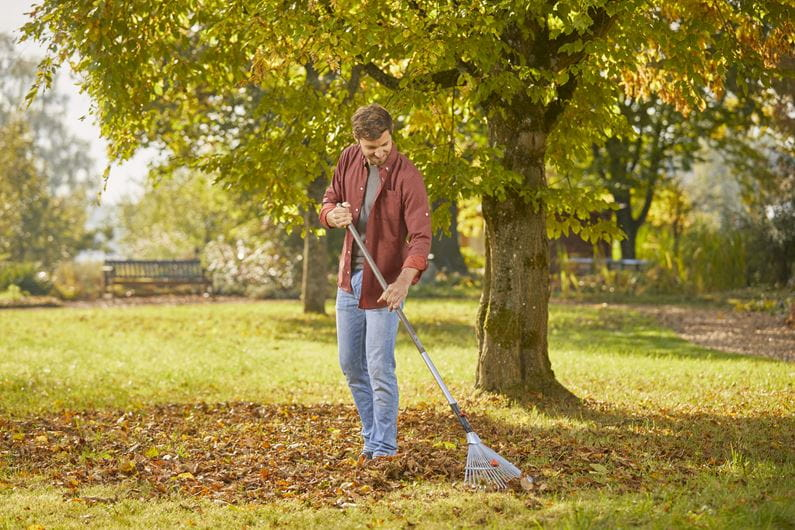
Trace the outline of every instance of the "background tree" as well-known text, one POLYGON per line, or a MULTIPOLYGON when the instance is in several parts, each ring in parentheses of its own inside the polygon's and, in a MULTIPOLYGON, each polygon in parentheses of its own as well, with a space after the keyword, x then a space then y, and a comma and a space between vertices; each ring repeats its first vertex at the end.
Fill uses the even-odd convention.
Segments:
MULTIPOLYGON (((220 175, 227 186, 259 186, 270 191, 265 202, 285 220, 311 204, 305 185, 328 168, 326 162, 341 150, 351 104, 376 99, 388 105, 405 125, 398 142, 424 169, 432 199, 480 195, 486 227, 486 270, 477 326, 480 346, 477 385, 523 399, 530 393, 568 394, 555 378, 548 355, 547 328, 549 287, 547 221, 566 215, 566 230, 605 203, 576 189, 549 189, 546 179, 546 163, 561 167, 586 154, 593 142, 627 126, 615 103, 626 94, 637 97, 655 93, 678 110, 702 106, 704 90, 720 91, 728 66, 739 58, 749 77, 766 80, 765 65, 774 64, 781 49, 792 45, 792 8, 778 2, 759 4, 689 0, 659 2, 635 0, 455 2, 419 1, 310 1, 287 4, 273 1, 139 2, 133 7, 119 1, 83 5, 45 0, 33 13, 34 20, 24 28, 29 37, 44 40, 53 52, 40 66, 43 79, 67 59, 81 73, 115 157, 125 158, 148 139, 171 140, 158 132, 158 120, 212 120, 212 115, 195 118, 195 105, 206 88, 219 99, 253 81, 268 92, 251 124, 258 142, 214 142, 199 164, 220 175), (434 108, 452 109, 451 119, 479 122, 488 129, 488 143, 475 153, 423 156, 440 124, 416 119, 434 108), (308 65, 330 80, 323 95, 305 89, 308 65)), ((605 226, 599 225, 588 236, 604 235, 605 226)))
MULTIPOLYGON (((738 82, 719 99, 713 98, 705 110, 692 117, 686 127, 701 126, 696 153, 689 161, 695 162, 691 171, 656 179, 653 202, 663 201, 654 213, 651 226, 642 231, 641 253, 656 263, 652 272, 658 286, 698 292, 732 289, 760 285, 786 285, 792 273, 792 230, 788 230, 795 206, 791 180, 795 146, 792 115, 794 106, 792 85, 792 58, 782 56, 775 68, 783 75, 771 86, 763 90, 751 80, 745 80, 748 91, 737 90, 738 82), (663 233, 669 230, 672 234, 672 243, 663 233), (660 273, 675 283, 665 282, 660 273)), ((681 130, 682 124, 672 130, 681 130)))
MULTIPOLYGON (((746 94, 738 93, 736 75, 731 76, 720 97, 708 93, 704 95, 704 108, 683 114, 654 94, 642 99, 628 97, 618 101, 618 107, 631 128, 628 134, 612 136, 602 145, 593 144, 591 159, 585 173, 597 178, 597 185, 602 185, 611 193, 617 205, 616 220, 626 237, 621 240, 621 256, 625 259, 636 259, 638 231, 645 222, 656 193, 693 167, 694 162, 699 161, 707 148, 726 156, 727 160, 737 160, 741 167, 762 163, 765 155, 754 148, 755 141, 752 136, 760 137, 772 124, 770 88, 765 89, 753 80, 745 79, 742 84, 746 94), (751 130, 756 131, 751 135, 744 133, 751 130)), ((746 180, 748 185, 757 186, 758 180, 768 178, 756 172, 746 172, 737 176, 746 180)))
MULTIPOLYGON (((129 257, 148 259, 186 259, 201 257, 212 279, 215 292, 222 294, 281 297, 296 294, 302 266, 300 232, 289 234, 269 220, 264 212, 256 210, 256 202, 247 197, 214 185, 211 177, 194 171, 182 169, 169 174, 168 178, 152 179, 147 183, 144 194, 139 198, 122 202, 118 208, 118 235, 119 251, 129 257)), ((328 258, 324 248, 321 257, 328 258)))
POLYGON ((628 98, 618 103, 621 113, 632 128, 632 136, 627 138, 611 137, 601 146, 594 144, 592 161, 587 171, 593 173, 611 194, 617 204, 616 221, 626 236, 621 241, 621 258, 635 260, 638 229, 645 223, 656 193, 665 182, 675 177, 678 171, 689 170, 700 148, 702 127, 693 116, 687 117, 676 111, 673 106, 662 101, 655 94, 644 101, 628 98))
POLYGON ((139 199, 122 201, 118 207, 118 241, 121 252, 131 258, 150 259, 185 259, 198 257, 208 243, 228 236, 234 228, 248 220, 253 214, 244 210, 231 194, 212 184, 212 179, 199 173, 183 170, 177 172, 169 178, 159 181, 153 180, 147 183, 144 193, 139 199))
POLYGON ((50 189, 48 180, 39 168, 33 137, 25 121, 13 121, 0 126, 0 261, 31 262, 51 271, 59 261, 73 257, 78 251, 93 247, 93 233, 86 230, 87 213, 85 207, 86 197, 79 193, 56 195, 50 189))
POLYGON ((458 208, 456 200, 451 202, 442 202, 438 207, 449 209, 449 225, 448 232, 439 230, 433 237, 432 245, 433 263, 437 270, 450 274, 464 275, 468 274, 468 270, 461 252, 459 241, 459 237, 457 224, 458 208))
POLYGON ((25 108, 25 94, 36 77, 36 62, 19 55, 15 50, 13 38, 0 33, 0 260, 32 262, 50 271, 62 260, 72 258, 82 250, 96 247, 95 232, 86 229, 91 189, 98 185, 90 180, 92 166, 88 143, 72 134, 63 118, 68 101, 64 95, 55 90, 49 91, 29 107, 25 108))
POLYGON ((765 176, 764 182, 748 189, 749 183, 745 182, 746 187, 743 194, 747 214, 742 222, 749 235, 749 257, 750 263, 748 283, 769 283, 784 286, 790 284, 795 276, 795 128, 791 116, 794 108, 791 101, 787 104, 790 111, 777 120, 777 131, 756 140, 756 149, 763 155, 762 162, 752 169, 752 174, 765 176))
POLYGON ((0 104, 0 125, 23 119, 27 125, 37 167, 47 179, 47 184, 51 192, 63 194, 73 191, 85 192, 89 196, 98 186, 92 179, 94 162, 90 155, 90 146, 87 141, 74 135, 64 119, 68 105, 68 97, 56 90, 48 91, 29 106, 25 107, 25 95, 36 78, 36 61, 17 53, 12 36, 0 33, 0 104))

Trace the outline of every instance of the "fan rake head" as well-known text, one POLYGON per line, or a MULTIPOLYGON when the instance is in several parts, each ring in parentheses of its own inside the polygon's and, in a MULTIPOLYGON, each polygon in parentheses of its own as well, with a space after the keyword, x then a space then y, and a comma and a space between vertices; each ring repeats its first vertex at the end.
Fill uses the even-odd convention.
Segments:
POLYGON ((474 432, 468 432, 467 436, 468 450, 465 472, 465 483, 475 486, 485 486, 492 485, 499 489, 505 488, 509 480, 521 477, 521 471, 516 467, 483 443, 474 432))

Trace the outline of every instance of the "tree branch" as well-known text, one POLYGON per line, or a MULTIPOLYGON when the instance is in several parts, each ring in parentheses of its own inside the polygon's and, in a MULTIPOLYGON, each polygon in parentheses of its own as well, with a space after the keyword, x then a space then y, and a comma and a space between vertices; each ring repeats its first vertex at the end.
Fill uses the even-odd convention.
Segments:
MULTIPOLYGON (((415 86, 428 85, 432 85, 441 88, 451 88, 459 85, 458 80, 462 73, 465 72, 476 75, 477 70, 473 65, 459 60, 458 67, 429 74, 423 75, 411 80, 411 84, 415 86)), ((394 90, 399 89, 402 79, 392 75, 384 71, 372 62, 360 66, 366 74, 385 87, 394 90)))
POLYGON ((353 65, 351 72, 351 76, 347 83, 347 95, 345 101, 348 102, 353 99, 354 96, 358 90, 360 83, 362 69, 362 65, 353 65))
MULTIPOLYGON (((562 45, 572 42, 577 39, 585 41, 596 39, 606 34, 614 21, 614 17, 610 16, 604 8, 599 8, 590 16, 594 22, 587 37, 575 32, 555 39, 550 42, 550 49, 556 50, 555 54, 550 61, 551 68, 555 71, 561 71, 579 62, 585 58, 584 48, 574 53, 561 53, 557 51, 562 45)), ((571 76, 567 82, 557 88, 558 97, 550 104, 544 114, 544 126, 547 131, 551 130, 573 96, 577 85, 577 77, 571 76)))
POLYGON ((612 16, 608 14, 605 8, 597 8, 591 16, 594 23, 590 28, 590 32, 587 36, 574 32, 566 35, 562 35, 550 42, 549 49, 557 51, 551 60, 551 65, 554 71, 559 71, 581 61, 585 56, 584 50, 572 53, 565 52, 561 53, 558 51, 562 45, 568 44, 580 39, 585 43, 603 36, 607 33, 615 20, 612 16))
POLYGON ((544 113, 543 120, 545 131, 549 132, 554 126, 557 120, 564 110, 567 104, 573 96, 577 85, 577 78, 572 75, 567 82, 560 86, 557 90, 558 97, 553 100, 548 106, 544 113))
POLYGON ((365 65, 362 65, 364 72, 376 81, 385 87, 394 90, 399 89, 400 79, 379 69, 374 63, 371 62, 365 65))

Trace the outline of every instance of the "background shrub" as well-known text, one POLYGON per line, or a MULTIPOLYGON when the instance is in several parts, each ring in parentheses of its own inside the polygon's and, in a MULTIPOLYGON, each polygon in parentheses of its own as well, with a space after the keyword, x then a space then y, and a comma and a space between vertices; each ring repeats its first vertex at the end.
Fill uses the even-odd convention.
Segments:
POLYGON ((60 263, 53 274, 53 282, 54 294, 65 300, 83 299, 92 300, 101 296, 104 286, 104 281, 102 269, 102 262, 93 261, 87 262, 75 262, 69 261, 60 263))
POLYGON ((33 295, 45 295, 49 293, 52 287, 49 276, 46 271, 42 270, 36 263, 24 262, 5 262, 0 265, 0 291, 6 291, 10 285, 15 285, 23 292, 33 295))

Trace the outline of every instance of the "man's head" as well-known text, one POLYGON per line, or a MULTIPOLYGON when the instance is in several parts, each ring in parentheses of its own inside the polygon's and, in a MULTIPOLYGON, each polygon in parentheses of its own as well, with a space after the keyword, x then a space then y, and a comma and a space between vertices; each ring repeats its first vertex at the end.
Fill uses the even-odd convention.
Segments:
POLYGON ((376 103, 358 108, 351 119, 354 137, 358 143, 368 163, 380 166, 384 164, 392 148, 392 120, 390 114, 381 106, 376 103))

